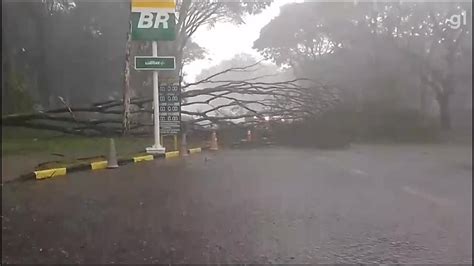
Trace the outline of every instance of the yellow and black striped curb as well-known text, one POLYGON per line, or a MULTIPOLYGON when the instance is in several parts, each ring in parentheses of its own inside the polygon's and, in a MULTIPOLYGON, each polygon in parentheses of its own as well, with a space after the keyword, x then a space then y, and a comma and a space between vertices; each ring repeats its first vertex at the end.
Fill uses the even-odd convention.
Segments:
MULTIPOLYGON (((29 180, 34 179, 38 180, 50 178, 52 177, 65 175, 69 173, 81 171, 92 170, 106 169, 107 167, 108 161, 104 160, 90 163, 86 163, 73 166, 70 167, 56 168, 35 171, 21 176, 14 180, 9 181, 11 182, 17 180, 29 180)), ((130 158, 120 159, 118 161, 118 165, 125 165, 131 163, 137 163, 145 161, 150 161, 158 159, 164 159, 175 158, 180 156, 180 151, 171 151, 164 154, 150 155, 146 155, 134 156, 130 158)), ((195 148, 187 150, 188 154, 192 154, 199 153, 203 151, 208 150, 207 146, 202 148, 195 148)))

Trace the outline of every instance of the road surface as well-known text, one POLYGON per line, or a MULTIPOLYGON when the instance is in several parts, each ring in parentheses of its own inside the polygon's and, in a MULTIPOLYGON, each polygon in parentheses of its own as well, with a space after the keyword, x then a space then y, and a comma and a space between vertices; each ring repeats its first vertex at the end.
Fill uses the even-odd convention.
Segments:
POLYGON ((156 161, 124 166, 119 169, 77 173, 48 180, 4 185, 2 200, 2 263, 357 263, 472 263, 472 176, 471 147, 434 145, 404 146, 371 145, 353 147, 348 150, 324 151, 307 149, 269 148, 254 150, 231 150, 192 156, 185 160, 156 161))

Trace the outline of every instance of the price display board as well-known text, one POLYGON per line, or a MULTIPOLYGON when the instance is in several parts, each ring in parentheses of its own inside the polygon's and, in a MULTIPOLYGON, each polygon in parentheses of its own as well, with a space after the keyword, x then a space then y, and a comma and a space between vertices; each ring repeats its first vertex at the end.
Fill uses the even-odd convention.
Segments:
POLYGON ((160 130, 161 134, 168 135, 178 134, 180 132, 181 112, 181 104, 180 87, 178 83, 164 83, 159 85, 159 90, 160 126, 160 130))

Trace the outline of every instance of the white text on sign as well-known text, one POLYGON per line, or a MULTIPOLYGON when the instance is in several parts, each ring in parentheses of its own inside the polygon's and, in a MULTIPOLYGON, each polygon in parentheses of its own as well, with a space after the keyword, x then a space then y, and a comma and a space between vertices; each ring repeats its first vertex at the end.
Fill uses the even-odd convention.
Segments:
POLYGON ((163 24, 163 29, 168 29, 168 21, 170 17, 168 13, 156 12, 143 11, 140 13, 140 17, 138 23, 137 28, 159 28, 160 24, 163 24))

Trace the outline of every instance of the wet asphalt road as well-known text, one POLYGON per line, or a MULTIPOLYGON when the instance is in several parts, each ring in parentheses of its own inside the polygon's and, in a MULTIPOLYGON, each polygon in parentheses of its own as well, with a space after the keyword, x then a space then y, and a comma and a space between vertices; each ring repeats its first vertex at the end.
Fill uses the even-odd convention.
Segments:
POLYGON ((324 151, 300 149, 270 148, 255 150, 235 150, 192 156, 186 160, 156 161, 124 166, 119 169, 77 173, 49 180, 4 185, 2 199, 2 263, 11 263, 357 263, 472 263, 472 168, 470 147, 417 146, 374 146, 356 146, 344 151, 324 151))

